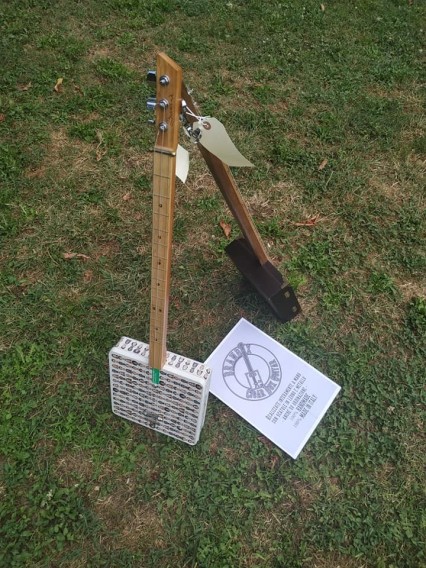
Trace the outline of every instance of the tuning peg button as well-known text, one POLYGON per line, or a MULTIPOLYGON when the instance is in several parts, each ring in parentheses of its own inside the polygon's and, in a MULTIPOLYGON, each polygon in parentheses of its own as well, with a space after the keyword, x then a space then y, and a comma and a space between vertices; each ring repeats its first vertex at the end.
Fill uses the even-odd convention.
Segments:
POLYGON ((152 96, 147 99, 147 103, 146 104, 147 110, 154 111, 157 103, 156 98, 155 96, 152 96))
POLYGON ((156 83, 156 71, 154 70, 149 70, 147 73, 146 79, 148 82, 152 82, 156 83))

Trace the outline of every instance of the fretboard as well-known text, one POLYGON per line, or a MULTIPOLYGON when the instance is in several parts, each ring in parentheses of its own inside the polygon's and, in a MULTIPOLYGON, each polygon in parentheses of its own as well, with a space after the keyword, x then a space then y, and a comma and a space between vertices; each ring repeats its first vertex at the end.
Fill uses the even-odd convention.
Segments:
POLYGON ((152 260, 151 285, 150 340, 149 364, 152 369, 162 369, 166 359, 166 346, 170 284, 173 223, 175 192, 175 178, 176 156, 163 153, 157 150, 154 154, 153 202, 152 260))

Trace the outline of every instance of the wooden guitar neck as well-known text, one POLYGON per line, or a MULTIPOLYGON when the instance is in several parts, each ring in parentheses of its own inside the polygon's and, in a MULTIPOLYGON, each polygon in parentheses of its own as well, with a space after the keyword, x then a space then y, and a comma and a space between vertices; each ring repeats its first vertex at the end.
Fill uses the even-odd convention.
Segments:
POLYGON ((153 202, 152 247, 151 292, 150 335, 150 366, 155 369, 161 369, 166 359, 166 345, 168 318, 168 309, 170 289, 173 221, 175 194, 175 156, 155 152, 154 157, 153 202))
POLYGON ((157 93, 156 109, 157 137, 154 149, 152 240, 151 305, 150 319, 149 364, 151 368, 158 371, 165 365, 167 349, 166 347, 170 285, 175 187, 176 153, 178 143, 179 121, 179 116, 181 105, 181 92, 182 72, 179 66, 164 54, 160 53, 157 58, 157 71, 156 75, 157 93))

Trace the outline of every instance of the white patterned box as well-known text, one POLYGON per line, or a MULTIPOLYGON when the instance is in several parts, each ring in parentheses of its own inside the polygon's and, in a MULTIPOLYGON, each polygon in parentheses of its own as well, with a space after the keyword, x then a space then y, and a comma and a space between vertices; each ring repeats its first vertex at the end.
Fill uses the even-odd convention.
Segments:
POLYGON ((160 373, 160 381, 158 385, 152 383, 151 370, 148 363, 149 345, 123 336, 114 348, 110 349, 109 358, 112 410, 116 415, 157 431, 192 445, 197 443, 204 423, 211 377, 211 370, 203 364, 185 357, 167 351, 167 361, 160 373))

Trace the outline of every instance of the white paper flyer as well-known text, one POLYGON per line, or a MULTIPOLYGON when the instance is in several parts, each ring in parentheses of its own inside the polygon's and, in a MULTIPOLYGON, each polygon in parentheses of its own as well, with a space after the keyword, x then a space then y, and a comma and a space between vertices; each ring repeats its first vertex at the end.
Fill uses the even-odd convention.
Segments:
POLYGON ((210 391, 217 397, 293 458, 297 458, 302 449, 337 395, 340 390, 339 386, 320 372, 276 341, 244 319, 241 319, 209 357, 205 363, 213 370, 210 391))

